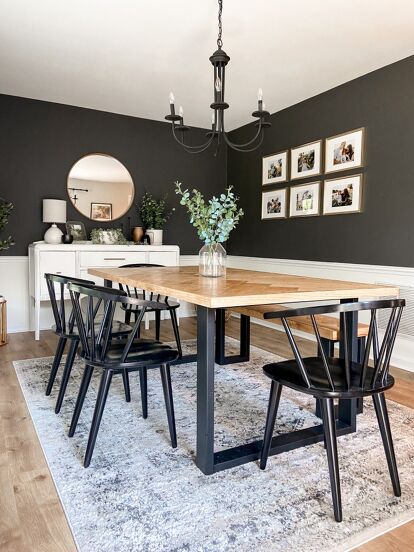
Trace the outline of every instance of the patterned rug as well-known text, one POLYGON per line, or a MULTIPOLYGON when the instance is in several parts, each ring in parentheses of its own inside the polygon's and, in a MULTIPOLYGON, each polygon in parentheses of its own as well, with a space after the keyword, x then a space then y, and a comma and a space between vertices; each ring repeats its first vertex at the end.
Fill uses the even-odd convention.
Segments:
MULTIPOLYGON (((147 420, 142 419, 138 375, 131 374, 132 402, 128 404, 124 399, 121 377, 114 377, 90 469, 83 469, 82 465, 98 384, 98 374, 94 375, 75 436, 70 440, 67 435, 83 367, 77 360, 60 416, 53 413, 58 384, 49 398, 44 393, 52 358, 42 358, 13 362, 48 463, 78 547, 81 552, 166 551, 213 552, 234 551, 300 551, 347 550, 414 517, 414 411, 389 401, 389 409, 403 493, 401 498, 394 498, 372 402, 367 400, 364 415, 358 416, 358 433, 339 437, 339 456, 343 497, 344 522, 337 524, 333 517, 327 461, 322 443, 270 457, 266 471, 261 471, 255 462, 210 476, 203 475, 194 464, 196 425, 196 368, 194 364, 172 367, 172 377, 179 448, 171 450, 159 370, 150 370, 148 375, 149 415, 147 420)), ((216 367, 216 450, 262 438, 269 390, 269 380, 263 376, 261 366, 277 357, 259 349, 252 348, 252 359, 249 363, 216 367)), ((313 401, 288 390, 283 391, 275 431, 284 432, 318 424, 319 420, 313 415, 313 401)), ((194 352, 195 343, 185 342, 185 352, 194 352)))

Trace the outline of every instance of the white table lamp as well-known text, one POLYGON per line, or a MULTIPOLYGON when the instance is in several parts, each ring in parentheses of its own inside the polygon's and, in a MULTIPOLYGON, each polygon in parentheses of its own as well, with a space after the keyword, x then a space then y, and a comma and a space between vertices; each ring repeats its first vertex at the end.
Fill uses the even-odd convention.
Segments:
POLYGON ((48 223, 52 223, 52 225, 46 232, 44 236, 44 241, 49 244, 57 244, 61 243, 63 233, 56 225, 56 223, 66 223, 66 200, 47 199, 43 199, 43 222, 48 223))

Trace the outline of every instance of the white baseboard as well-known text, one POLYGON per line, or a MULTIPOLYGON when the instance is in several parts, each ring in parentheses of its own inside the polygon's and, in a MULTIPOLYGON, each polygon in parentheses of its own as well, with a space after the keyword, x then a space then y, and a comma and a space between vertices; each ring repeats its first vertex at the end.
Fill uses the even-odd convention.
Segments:
MULTIPOLYGON (((228 256, 228 267, 292 274, 298 274, 307 276, 365 282, 380 282, 394 284, 400 286, 409 286, 414 284, 414 268, 325 262, 267 258, 228 256)), ((29 331, 29 310, 28 273, 28 257, 0 256, 0 295, 4 295, 7 300, 9 328, 9 333, 29 331)), ((393 356, 393 365, 414 372, 414 340, 398 337, 393 356)), ((41 309, 41 329, 49 329, 53 323, 49 304, 45 302, 41 309)), ((186 302, 181 302, 180 317, 192 316, 196 313, 194 306, 186 302)), ((185 266, 198 264, 198 255, 181 255, 180 264, 185 266)))

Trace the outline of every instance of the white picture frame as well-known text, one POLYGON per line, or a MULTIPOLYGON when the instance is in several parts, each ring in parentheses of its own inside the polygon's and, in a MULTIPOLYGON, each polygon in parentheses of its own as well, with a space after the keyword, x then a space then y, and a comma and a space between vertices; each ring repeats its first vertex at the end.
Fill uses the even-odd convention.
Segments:
POLYGON ((322 140, 318 140, 313 142, 296 147, 291 149, 290 163, 291 171, 291 179, 309 178, 321 174, 321 162, 322 140))
POLYGON ((325 141, 325 173, 329 173, 362 167, 364 160, 364 146, 365 128, 360 128, 351 131, 327 138, 325 141))
POLYGON ((264 220, 278 219, 287 217, 287 188, 283 188, 270 191, 262 192, 262 202, 261 219, 264 220))
POLYGON ((316 182, 311 182, 290 187, 290 208, 289 212, 291 217, 316 216, 320 215, 320 181, 316 182))
POLYGON ((323 212, 324 215, 332 215, 354 213, 359 213, 362 209, 362 174, 359 174, 350 176, 327 180, 324 183, 323 212))
POLYGON ((276 184, 286 182, 288 178, 288 150, 262 157, 262 185, 276 184))

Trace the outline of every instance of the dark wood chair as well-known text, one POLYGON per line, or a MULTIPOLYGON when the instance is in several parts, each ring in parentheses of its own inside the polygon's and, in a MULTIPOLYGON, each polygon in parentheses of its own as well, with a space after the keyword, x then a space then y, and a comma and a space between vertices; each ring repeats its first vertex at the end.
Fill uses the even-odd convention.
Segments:
MULTIPOLYGON (((153 312, 155 316, 155 339, 160 340, 161 312, 166 311, 169 313, 177 347, 180 358, 182 355, 182 349, 176 312, 180 305, 178 302, 170 300, 168 296, 164 296, 153 292, 148 292, 145 290, 139 290, 124 284, 119 284, 119 289, 126 292, 128 296, 146 301, 155 301, 157 306, 152 308, 148 308, 146 312, 153 312)), ((122 305, 121 307, 125 312, 125 322, 129 324, 131 320, 132 313, 136 320, 139 314, 139 307, 132 305, 122 305)), ((129 264, 120 266, 119 268, 132 268, 155 267, 163 267, 163 265, 146 263, 139 263, 137 264, 129 264)), ((138 336, 139 338, 139 329, 138 336)))
MULTIPOLYGON (((70 342, 69 350, 67 355, 55 408, 55 412, 59 413, 61 408, 79 343, 79 335, 73 309, 68 314, 65 302, 70 299, 68 294, 67 287, 68 283, 71 282, 81 285, 94 285, 93 281, 81 279, 54 274, 45 274, 46 281, 52 308, 55 323, 54 332, 59 338, 46 390, 46 395, 49 396, 52 390, 66 344, 70 342)), ((133 329, 128 325, 121 322, 116 322, 113 326, 113 330, 112 337, 116 338, 124 336, 130 333, 133 329)), ((130 400, 130 393, 128 383, 126 379, 125 393, 127 402, 130 400)), ((99 301, 95 303, 94 309, 98 312, 102 303, 99 301)))
POLYGON ((170 363, 178 358, 178 351, 156 340, 136 339, 138 330, 147 309, 157 309, 157 302, 128 297, 125 291, 104 287, 79 285, 71 282, 68 287, 72 301, 82 347, 81 356, 86 364, 68 436, 73 436, 94 369, 100 369, 102 374, 84 461, 84 467, 89 467, 113 375, 139 371, 143 405, 143 415, 147 417, 146 397, 147 393, 147 368, 160 367, 163 390, 172 448, 176 448, 177 444, 170 371, 170 363), (110 337, 112 329, 114 314, 117 305, 135 306, 139 309, 137 319, 133 328, 127 339, 111 341, 110 337), (105 306, 103 317, 99 324, 96 324, 96 313, 94 309, 94 300, 103 301, 105 306), (88 306, 86 314, 81 311, 80 295, 88 296, 88 306))
POLYGON ((367 302, 361 302, 294 309, 266 313, 265 318, 280 318, 285 330, 293 352, 294 359, 265 365, 263 371, 272 380, 266 424, 259 468, 265 469, 270 448, 282 387, 286 386, 297 391, 312 395, 319 400, 322 409, 325 443, 328 461, 335 519, 342 522, 342 514, 334 400, 348 400, 372 396, 395 496, 401 496, 400 485, 384 391, 394 386, 394 379, 389 373, 390 361, 405 301, 401 299, 393 299, 367 302), (317 314, 339 313, 343 335, 344 351, 343 358, 335 358, 326 355, 322 342, 316 319, 317 314), (365 350, 361 361, 353 363, 350 359, 350 340, 354 337, 348 335, 346 317, 358 311, 372 311, 365 350), (297 316, 309 316, 317 339, 320 356, 303 358, 296 343, 288 320, 297 316), (388 323, 381 345, 378 334, 377 311, 391 308, 388 323), (371 349, 373 353, 373 366, 368 366, 371 349))

